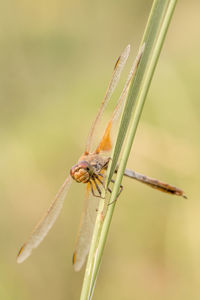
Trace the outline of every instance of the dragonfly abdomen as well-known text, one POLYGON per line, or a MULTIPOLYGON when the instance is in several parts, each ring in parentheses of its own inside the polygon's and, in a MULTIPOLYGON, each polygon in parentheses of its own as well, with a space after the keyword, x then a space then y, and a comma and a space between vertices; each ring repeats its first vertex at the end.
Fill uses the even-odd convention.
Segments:
POLYGON ((137 180, 152 187, 152 188, 157 189, 163 192, 172 194, 184 197, 185 198, 187 198, 184 194, 183 190, 180 189, 174 186, 163 182, 158 180, 136 172, 128 169, 125 169, 124 175, 126 176, 137 180))

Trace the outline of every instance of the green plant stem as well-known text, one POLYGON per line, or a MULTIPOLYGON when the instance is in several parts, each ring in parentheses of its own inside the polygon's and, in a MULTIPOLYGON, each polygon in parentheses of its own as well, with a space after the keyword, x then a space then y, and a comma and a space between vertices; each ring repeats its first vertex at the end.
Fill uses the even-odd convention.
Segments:
POLYGON ((108 183, 111 178, 115 169, 116 165, 125 136, 129 126, 129 130, 126 142, 119 166, 118 171, 110 200, 112 203, 108 208, 104 220, 102 213, 104 209, 105 202, 101 199, 100 203, 89 255, 85 273, 81 296, 80 300, 91 299, 104 248, 116 201, 120 188, 121 183, 128 158, 132 145, 145 100, 154 72, 159 56, 174 10, 177 0, 155 0, 150 14, 142 42, 145 42, 145 51, 143 55, 134 79, 131 86, 123 114, 117 139, 114 151, 113 152, 112 162, 107 173, 108 183), (136 99, 137 99, 137 104, 133 116, 132 122, 130 127, 129 124, 136 99))

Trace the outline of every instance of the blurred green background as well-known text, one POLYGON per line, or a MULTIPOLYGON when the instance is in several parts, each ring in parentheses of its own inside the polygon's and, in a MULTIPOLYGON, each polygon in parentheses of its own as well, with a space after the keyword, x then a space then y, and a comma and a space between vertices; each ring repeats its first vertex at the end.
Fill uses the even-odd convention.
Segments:
MULTIPOLYGON (((71 261, 75 238, 83 203, 84 186, 75 184, 71 188, 60 217, 44 242, 24 264, 16 265, 16 254, 22 244, 68 174, 70 168, 77 160, 83 150, 88 132, 106 88, 115 60, 126 45, 130 43, 132 47, 131 58, 128 63, 129 67, 140 42, 151 6, 152 1, 94 1, 0 1, 0 136, 1 146, 0 164, 1 168, 0 181, 1 214, 0 221, 1 248, 0 263, 0 299, 8 300, 59 299, 79 299, 84 271, 74 273, 71 261)), ((198 187, 200 180, 199 169, 200 130, 199 77, 200 59, 199 21, 200 1, 184 1, 178 3, 156 71, 137 133, 128 166, 138 171, 171 183, 184 189, 189 199, 185 200, 174 196, 166 195, 125 178, 123 182, 124 190, 117 204, 96 287, 94 299, 194 299, 200 299, 200 208, 198 187)), ((104 115, 108 118, 114 106, 114 100, 104 115)))

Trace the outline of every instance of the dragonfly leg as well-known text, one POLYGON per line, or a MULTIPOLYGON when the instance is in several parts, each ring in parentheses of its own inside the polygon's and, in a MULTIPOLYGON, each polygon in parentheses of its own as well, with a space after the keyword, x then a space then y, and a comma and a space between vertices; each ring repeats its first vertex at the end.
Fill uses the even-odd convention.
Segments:
MULTIPOLYGON (((120 195, 123 190, 123 185, 120 185, 120 190, 117 196, 116 200, 115 200, 108 204, 109 205, 116 201, 120 195)), ((99 180, 99 181, 103 186, 105 190, 105 187, 103 183, 99 178, 98 176, 97 180, 99 180)), ((97 175, 104 178, 105 178, 105 175, 100 173, 100 174, 97 175)), ((112 191, 108 186, 107 190, 111 193, 112 193, 112 191)), ((115 182, 112 178, 111 181, 112 183, 116 183, 115 182)))
POLYGON ((97 178, 102 177, 104 180, 106 177, 106 175, 101 173, 99 173, 97 178))
POLYGON ((95 197, 100 197, 101 199, 101 195, 96 195, 94 190, 93 185, 91 181, 89 181, 91 189, 92 195, 95 197))
POLYGON ((95 194, 93 186, 91 180, 90 183, 91 189, 93 196, 101 198, 103 198, 101 195, 102 194, 101 189, 100 190, 98 183, 97 185, 96 179, 94 176, 93 179, 92 179, 99 194, 99 195, 95 194))
POLYGON ((99 186, 96 181, 96 178, 93 179, 93 180, 95 184, 96 188, 99 193, 99 194, 102 199, 101 194, 101 188, 100 190, 99 186))
MULTIPOLYGON (((105 186, 103 181, 97 176, 96 179, 97 180, 100 182, 104 189, 105 189, 105 186)), ((105 176, 101 176, 104 178, 105 178, 105 176)))
POLYGON ((97 175, 101 177, 104 178, 106 177, 105 174, 100 173, 97 175))
POLYGON ((103 170, 107 169, 109 163, 111 159, 111 158, 110 156, 102 167, 101 170, 103 170))
MULTIPOLYGON (((110 205, 116 202, 118 198, 123 190, 123 185, 120 185, 120 189, 118 194, 115 200, 109 203, 108 205, 110 205)), ((109 187, 108 190, 111 194, 112 192, 112 191, 109 187)), ((111 181, 112 183, 116 183, 115 182, 112 178, 111 181)))

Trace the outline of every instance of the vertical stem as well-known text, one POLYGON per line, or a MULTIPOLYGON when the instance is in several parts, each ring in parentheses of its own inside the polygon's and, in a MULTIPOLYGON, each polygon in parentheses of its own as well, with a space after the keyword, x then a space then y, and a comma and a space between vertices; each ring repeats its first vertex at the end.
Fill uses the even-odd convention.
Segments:
POLYGON ((91 299, 95 284, 109 228, 116 203, 115 201, 119 192, 120 187, 126 165, 141 114, 145 100, 154 72, 159 56, 175 7, 177 0, 155 0, 153 4, 143 38, 141 44, 145 43, 145 51, 142 58, 129 92, 122 118, 116 143, 112 158, 112 162, 107 173, 108 182, 112 178, 125 136, 129 126, 129 131, 127 137, 127 141, 124 149, 110 200, 112 204, 108 206, 107 213, 103 222, 102 213, 104 206, 104 200, 100 201, 100 203, 89 255, 80 299, 82 300, 91 299), (137 104, 133 116, 132 115, 133 107, 136 102, 137 99, 137 104), (132 116, 132 121, 131 126, 128 125, 132 116))

